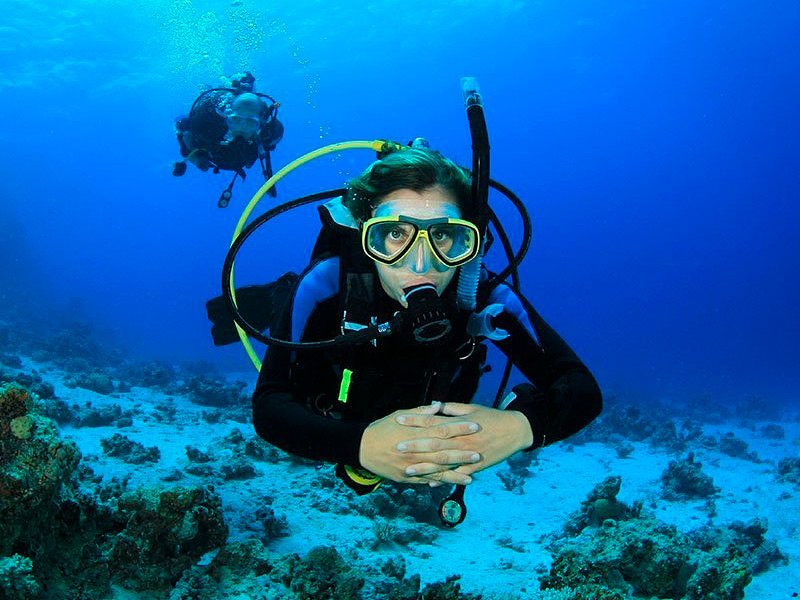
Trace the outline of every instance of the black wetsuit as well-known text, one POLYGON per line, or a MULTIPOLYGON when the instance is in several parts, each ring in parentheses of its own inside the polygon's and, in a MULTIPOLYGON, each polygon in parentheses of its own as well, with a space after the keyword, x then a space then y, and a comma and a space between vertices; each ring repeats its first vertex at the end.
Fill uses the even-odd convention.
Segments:
MULTIPOLYGON (((469 403, 473 397, 486 351, 482 343, 464 362, 459 360, 462 350, 423 352, 388 336, 347 356, 325 351, 292 352, 272 346, 268 349, 253 397, 254 428, 262 438, 294 455, 358 466, 361 436, 369 423, 399 409, 421 406, 436 400, 469 403), (337 401, 344 365, 353 371, 346 404, 337 401)), ((527 315, 518 297, 504 284, 494 290, 486 304, 501 303, 505 309, 495 322, 511 335, 496 344, 530 382, 516 386, 501 407, 522 412, 528 418, 534 436, 531 449, 554 443, 576 433, 599 415, 603 404, 600 390, 588 369, 560 337, 535 313, 527 315)), ((342 314, 339 293, 339 257, 331 257, 309 266, 285 308, 280 325, 271 333, 274 337, 308 342, 331 339, 340 333, 342 314)), ((374 311, 380 324, 401 307, 380 289, 375 296, 374 311)))
MULTIPOLYGON (((192 114, 177 121, 177 132, 181 155, 186 157, 195 150, 205 151, 210 161, 210 167, 216 169, 231 170, 243 176, 245 168, 251 167, 259 157, 259 145, 266 152, 273 151, 283 136, 284 128, 281 122, 270 114, 262 116, 260 128, 257 138, 247 140, 240 138, 227 139, 228 125, 222 112, 235 96, 232 92, 220 91, 213 91, 202 96, 193 109, 192 114)), ((269 171, 266 176, 272 176, 269 171)))

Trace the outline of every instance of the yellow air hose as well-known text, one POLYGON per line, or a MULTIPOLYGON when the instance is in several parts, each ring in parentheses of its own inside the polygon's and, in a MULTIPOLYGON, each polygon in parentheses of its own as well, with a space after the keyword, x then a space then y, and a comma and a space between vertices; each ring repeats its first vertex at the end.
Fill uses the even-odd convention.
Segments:
MULTIPOLYGON (((283 167, 268 180, 263 185, 254 195, 244 210, 240 218, 231 240, 231 246, 242 231, 250 215, 258 203, 273 186, 290 172, 302 165, 314 159, 328 154, 345 150, 358 149, 365 149, 379 152, 383 150, 389 142, 385 140, 376 140, 372 141, 353 141, 337 143, 319 148, 300 157, 283 167)), ((258 358, 245 332, 238 324, 234 323, 240 339, 246 351, 257 371, 261 370, 261 362, 258 358)), ((236 303, 236 295, 234 285, 234 271, 232 266, 229 283, 234 305, 238 307, 236 303)))

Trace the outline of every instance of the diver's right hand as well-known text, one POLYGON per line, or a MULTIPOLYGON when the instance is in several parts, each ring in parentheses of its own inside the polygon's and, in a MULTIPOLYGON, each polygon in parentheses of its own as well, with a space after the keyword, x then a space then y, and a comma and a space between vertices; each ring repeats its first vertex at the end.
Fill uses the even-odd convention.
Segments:
POLYGON ((370 424, 364 432, 361 440, 359 458, 361 465, 370 472, 392 481, 415 484, 428 484, 434 482, 468 485, 473 480, 468 475, 452 470, 460 466, 476 462, 473 451, 447 450, 425 453, 402 453, 397 447, 400 442, 421 438, 437 437, 443 439, 472 434, 477 426, 470 421, 444 417, 443 422, 427 427, 410 428, 399 423, 397 417, 406 414, 422 414, 435 415, 441 406, 437 403, 432 405, 397 411, 370 424), (439 471, 422 475, 409 475, 405 469, 420 462, 433 463, 439 471))

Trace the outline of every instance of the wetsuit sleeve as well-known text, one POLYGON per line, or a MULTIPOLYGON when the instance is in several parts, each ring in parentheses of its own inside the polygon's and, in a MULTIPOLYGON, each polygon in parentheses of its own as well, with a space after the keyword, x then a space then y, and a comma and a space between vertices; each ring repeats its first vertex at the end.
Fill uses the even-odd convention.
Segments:
MULTIPOLYGON (((324 416, 310 409, 305 402, 294 393, 291 381, 292 371, 296 363, 296 353, 270 345, 267 351, 253 397, 253 422, 258 435, 272 444, 292 454, 315 460, 345 463, 354 466, 359 466, 359 454, 361 439, 368 423, 338 420, 324 416)), ((306 324, 313 320, 323 300, 327 297, 332 285, 330 274, 323 270, 304 274, 283 312, 279 326, 272 334, 275 338, 308 341, 310 336, 306 330, 306 324)), ((338 260, 335 259, 336 283, 338 288, 338 260)), ((318 359, 325 360, 325 355, 321 352, 318 359)))
POLYGON ((507 285, 500 285, 492 294, 491 302, 500 302, 505 309, 495 320, 497 326, 508 331, 510 337, 495 343, 530 382, 516 385, 500 407, 519 411, 528 419, 533 433, 533 443, 529 450, 551 444, 575 434, 595 419, 602 411, 602 394, 590 371, 564 341, 530 305, 524 306, 519 297, 507 285))

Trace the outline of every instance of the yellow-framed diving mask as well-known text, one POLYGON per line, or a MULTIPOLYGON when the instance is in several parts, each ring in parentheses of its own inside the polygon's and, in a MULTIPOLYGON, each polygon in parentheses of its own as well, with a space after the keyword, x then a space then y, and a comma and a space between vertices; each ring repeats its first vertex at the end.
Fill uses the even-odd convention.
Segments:
POLYGON ((429 219, 419 219, 402 215, 375 217, 368 220, 362 225, 362 250, 370 257, 379 262, 389 265, 394 265, 403 260, 419 241, 424 239, 434 256, 446 267, 455 267, 470 261, 477 255, 480 248, 480 234, 476 225, 466 220, 445 217, 429 219))

